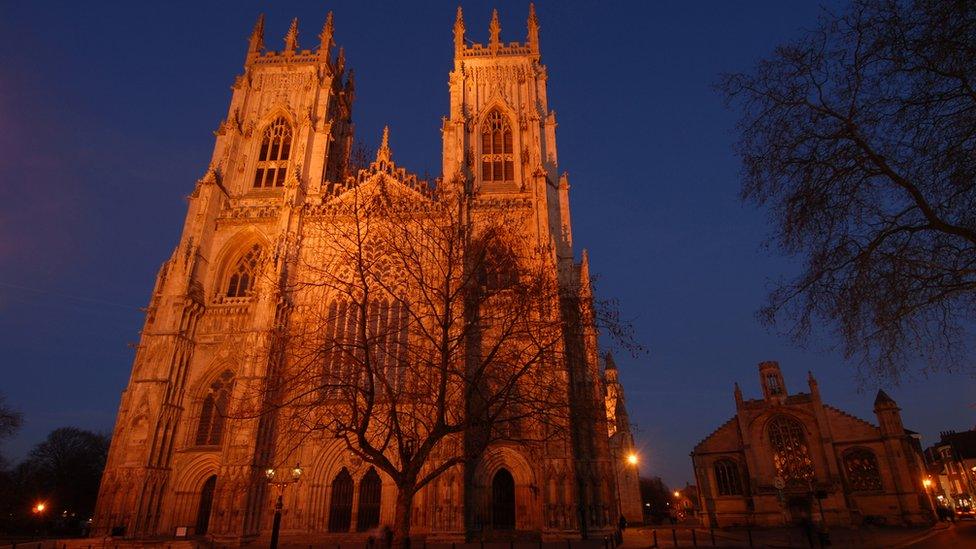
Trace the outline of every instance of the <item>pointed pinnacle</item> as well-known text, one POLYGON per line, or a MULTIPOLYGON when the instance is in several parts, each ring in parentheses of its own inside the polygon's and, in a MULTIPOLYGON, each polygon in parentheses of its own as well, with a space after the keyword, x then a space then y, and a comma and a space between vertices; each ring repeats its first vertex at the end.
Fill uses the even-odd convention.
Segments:
POLYGON ((321 44, 319 49, 328 49, 332 44, 334 31, 333 12, 329 11, 321 32, 319 36, 321 44))
POLYGON ((528 37, 528 42, 531 44, 537 44, 539 35, 539 26, 533 2, 529 4, 529 13, 527 23, 528 37))
POLYGON ((500 45, 500 30, 501 30, 498 13, 497 9, 493 9, 492 17, 489 26, 490 36, 489 47, 496 47, 500 45))
POLYGON ((377 151, 376 161, 382 161, 389 162, 391 157, 391 151, 389 145, 389 126, 384 126, 382 138, 380 146, 377 151))
POLYGON ((284 40, 285 42, 285 52, 294 52, 298 47, 298 19, 296 16, 292 21, 284 40))

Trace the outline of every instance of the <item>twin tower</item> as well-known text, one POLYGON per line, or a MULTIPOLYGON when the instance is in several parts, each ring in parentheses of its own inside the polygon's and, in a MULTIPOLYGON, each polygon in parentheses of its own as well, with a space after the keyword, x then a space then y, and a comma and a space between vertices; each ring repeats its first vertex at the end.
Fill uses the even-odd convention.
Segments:
MULTIPOLYGON (((297 19, 289 27, 280 52, 265 49, 263 17, 251 33, 242 74, 235 79, 227 116, 219 126, 209 167, 189 197, 188 210, 180 241, 157 275, 127 388, 123 394, 93 522, 93 534, 140 538, 167 536, 207 536, 218 543, 237 544, 264 538, 270 532, 273 495, 263 470, 277 463, 274 420, 231 418, 224 410, 269 385, 272 374, 269 346, 275 330, 286 324, 295 300, 272 281, 285 279, 308 239, 308 221, 349 190, 377 178, 416 189, 461 184, 477 208, 510 208, 521 213, 529 242, 548 253, 565 297, 560 309, 567 318, 565 343, 574 358, 559 366, 569 404, 578 414, 570 441, 531 450, 515 446, 494 448, 465 474, 451 472, 416 495, 412 532, 436 539, 515 539, 512 532, 540 539, 565 539, 613 532, 621 512, 632 522, 641 520, 637 497, 623 510, 615 494, 636 494, 636 470, 619 471, 616 453, 634 446, 622 425, 622 391, 616 379, 605 380, 592 319, 586 254, 578 264, 573 254, 567 177, 558 175, 555 116, 548 106, 546 68, 540 63, 539 24, 530 5, 525 42, 503 43, 497 12, 492 14, 487 43, 470 43, 460 8, 453 27, 454 65, 449 78, 449 115, 443 120, 443 170, 437 181, 425 183, 395 164, 388 132, 373 160, 354 158, 352 109, 356 87, 342 49, 335 50, 333 16, 328 14, 315 49, 301 49, 297 19), (614 429, 608 428, 606 396, 612 385, 614 429)), ((299 449, 303 480, 286 492, 282 533, 316 544, 328 535, 361 536, 393 519, 394 486, 332 440, 306 443, 299 449)))

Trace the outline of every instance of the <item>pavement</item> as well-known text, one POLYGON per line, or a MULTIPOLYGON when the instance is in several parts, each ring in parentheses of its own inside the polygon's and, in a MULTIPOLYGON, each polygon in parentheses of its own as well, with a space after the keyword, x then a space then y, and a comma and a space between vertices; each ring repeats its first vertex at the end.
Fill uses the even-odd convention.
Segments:
MULTIPOLYGON (((816 537, 811 541, 803 530, 786 528, 745 530, 715 530, 685 525, 677 526, 643 527, 625 530, 622 549, 645 549, 655 547, 692 547, 787 548, 806 549, 820 546, 816 537)), ((941 523, 929 528, 864 527, 855 529, 832 528, 830 532, 830 547, 845 548, 883 549, 910 548, 976 548, 976 521, 961 521, 954 524, 941 523)))

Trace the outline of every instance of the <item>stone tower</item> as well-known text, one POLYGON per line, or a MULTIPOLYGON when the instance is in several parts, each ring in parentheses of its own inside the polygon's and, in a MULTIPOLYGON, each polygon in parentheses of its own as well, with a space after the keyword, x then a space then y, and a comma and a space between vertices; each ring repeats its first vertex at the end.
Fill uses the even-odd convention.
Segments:
MULTIPOLYGON (((243 73, 235 80, 226 119, 219 125, 210 166, 189 197, 188 211, 179 244, 158 272, 127 389, 123 393, 93 524, 93 533, 142 538, 172 535, 207 536, 219 543, 239 544, 269 535, 274 498, 263 471, 285 459, 274 413, 250 417, 233 409, 252 395, 272 393, 280 351, 275 334, 290 327, 299 305, 315 300, 293 283, 301 264, 316 261, 312 221, 358 188, 379 183, 429 192, 431 186, 393 164, 387 131, 374 162, 363 169, 351 168, 353 80, 342 49, 334 51, 332 14, 327 15, 314 49, 301 49, 298 20, 291 21, 280 50, 265 49, 263 17, 257 21, 248 44, 243 73)), ((454 68, 450 76, 450 116, 443 120, 443 174, 436 184, 464 186, 475 218, 501 208, 517 214, 532 246, 541 251, 559 283, 560 340, 565 356, 552 378, 566 394, 571 439, 533 452, 517 446, 494 447, 421 489, 414 501, 411 532, 437 540, 492 539, 493 480, 501 478, 505 499, 499 505, 512 515, 507 529, 538 539, 561 539, 610 533, 618 521, 614 477, 586 252, 578 263, 573 255, 566 176, 557 177, 554 114, 548 109, 545 67, 540 64, 538 20, 530 6, 526 42, 502 44, 497 13, 492 14, 488 45, 467 43, 460 9, 454 28, 454 68)), ((316 545, 328 534, 365 539, 370 529, 391 523, 395 487, 335 439, 309 439, 287 457, 300 460, 305 474, 286 494, 283 533, 316 545)), ((613 412, 624 418, 622 399, 613 412)))
POLYGON ((616 488, 620 506, 620 511, 630 525, 643 523, 643 512, 640 495, 638 455, 625 402, 624 389, 618 378, 618 371, 612 354, 608 352, 604 358, 604 384, 610 446, 612 459, 615 467, 617 484, 616 488))
POLYGON ((284 276, 288 265, 282 261, 261 262, 267 272, 253 272, 259 256, 286 254, 301 229, 301 208, 311 197, 321 194, 324 183, 344 178, 352 135, 351 110, 354 91, 351 72, 345 72, 343 50, 333 56, 333 16, 327 15, 315 50, 300 49, 297 19, 292 21, 279 51, 264 49, 264 16, 259 18, 250 36, 243 74, 236 78, 226 118, 219 125, 210 166, 189 197, 188 212, 178 246, 158 272, 127 389, 123 393, 93 524, 94 534, 116 533, 138 537, 170 531, 170 524, 195 526, 219 538, 246 539, 257 535, 266 489, 258 467, 271 432, 265 419, 217 426, 215 409, 266 382, 269 359, 250 352, 242 365, 234 347, 262 348, 285 302, 268 281, 284 276), (195 507, 202 485, 209 495, 213 512, 207 516, 195 507), (214 432, 180 426, 208 422, 218 429, 214 432), (219 287, 227 279, 238 281, 228 292, 219 287))

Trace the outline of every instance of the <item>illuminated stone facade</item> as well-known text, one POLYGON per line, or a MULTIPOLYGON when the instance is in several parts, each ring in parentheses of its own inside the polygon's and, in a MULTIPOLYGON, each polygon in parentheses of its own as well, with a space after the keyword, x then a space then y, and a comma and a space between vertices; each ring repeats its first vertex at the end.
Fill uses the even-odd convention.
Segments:
MULTIPOLYGON (((378 182, 421 191, 428 185, 394 164, 387 134, 374 162, 365 169, 351 170, 353 79, 341 49, 334 53, 331 13, 313 51, 299 47, 297 19, 286 33, 284 51, 265 51, 263 18, 251 34, 243 74, 236 78, 226 119, 219 125, 210 167, 191 193, 183 233, 171 257, 163 264, 154 287, 128 385, 123 394, 93 522, 93 534, 147 538, 185 533, 229 544, 268 539, 275 497, 262 472, 282 460, 275 455, 273 422, 226 417, 219 411, 268 384, 269 357, 245 350, 265 348, 273 330, 283 322, 289 300, 271 281, 290 275, 289 263, 302 254, 307 219, 348 192, 378 182)), ((449 76, 449 114, 443 121, 443 179, 458 180, 492 207, 523 207, 536 246, 550 251, 555 275, 572 298, 567 315, 584 318, 591 301, 587 260, 574 261, 566 175, 558 175, 554 113, 548 109, 546 68, 540 63, 538 22, 530 10, 527 42, 502 44, 497 14, 492 17, 488 45, 466 43, 464 23, 459 9, 454 30, 454 68, 449 76), (487 134, 505 136, 493 144, 487 134)), ((592 323, 570 323, 578 332, 567 334, 565 346, 578 345, 577 359, 563 365, 568 405, 590 421, 573 425, 573 441, 534 453, 515 445, 494 446, 466 471, 451 470, 418 494, 412 513, 412 534, 433 539, 556 539, 603 535, 615 529, 619 518, 615 494, 637 493, 636 469, 618 480, 614 476, 596 331, 592 323), (496 480, 510 478, 514 524, 494 525, 487 506, 496 480), (485 496, 465 507, 466 490, 485 496)), ((313 439, 296 451, 305 474, 285 492, 282 534, 307 544, 324 540, 365 539, 368 531, 392 522, 393 487, 388 479, 354 457, 335 440, 313 439), (337 492, 349 501, 336 506, 337 492)), ((617 417, 609 433, 626 428, 622 397, 614 406, 617 417)), ((634 446, 628 430, 616 447, 626 451, 634 446)), ((621 394, 615 372, 607 379, 615 394, 621 394)))
POLYGON ((924 465, 918 440, 903 427, 898 406, 881 390, 873 404, 879 427, 822 402, 816 379, 809 375, 809 393, 789 394, 777 362, 763 362, 759 366, 763 399, 744 399, 737 384, 735 388, 736 415, 699 443, 691 454, 702 504, 701 517, 711 526, 778 525, 811 521, 819 524, 822 515, 827 525, 855 525, 870 522, 892 525, 919 525, 931 523, 932 515, 923 487, 924 465))

